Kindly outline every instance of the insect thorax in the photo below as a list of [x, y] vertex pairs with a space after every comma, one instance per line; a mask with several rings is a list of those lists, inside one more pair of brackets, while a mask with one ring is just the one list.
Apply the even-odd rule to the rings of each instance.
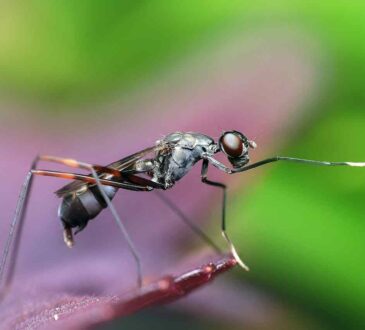
[[163, 140], [159, 141], [159, 143], [164, 143], [170, 145], [170, 151], [167, 153], [161, 153], [156, 156], [155, 161], [154, 180], [164, 184], [166, 188], [172, 187], [176, 181], [177, 181], [187, 174], [197, 161], [198, 162], [202, 157], [202, 153], [207, 152], [213, 155], [216, 147], [213, 139], [203, 134], [189, 132], [185, 133], [177, 132], [166, 136]]

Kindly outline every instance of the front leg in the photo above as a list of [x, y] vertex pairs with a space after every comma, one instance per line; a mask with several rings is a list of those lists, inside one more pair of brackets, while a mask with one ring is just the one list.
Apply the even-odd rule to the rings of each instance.
[[[208, 162], [210, 163], [217, 168], [222, 171], [228, 174], [232, 174], [232, 169], [231, 169], [211, 156], [207, 154], [203, 154], [202, 156], [203, 162], [203, 168], [204, 166], [204, 162], [208, 163]], [[208, 166], [207, 164], [206, 166]]]
[[228, 174], [233, 174], [235, 173], [247, 171], [264, 165], [269, 164], [274, 162], [283, 161], [294, 163], [299, 163], [311, 165], [324, 166], [340, 166], [361, 167], [365, 167], [365, 162], [338, 162], [322, 161], [306, 159], [290, 157], [282, 156], [277, 156], [269, 158], [256, 162], [252, 164], [239, 167], [231, 169], [211, 156], [203, 153], [202, 158], [207, 161], [220, 170]]
[[253, 169], [267, 164], [279, 161], [283, 161], [295, 163], [299, 163], [311, 165], [326, 166], [340, 166], [361, 167], [365, 167], [365, 162], [336, 162], [322, 161], [305, 159], [290, 157], [278, 156], [274, 156], [276, 157], [268, 158], [263, 160], [240, 168], [236, 168], [231, 170], [231, 173], [234, 173], [241, 172]]

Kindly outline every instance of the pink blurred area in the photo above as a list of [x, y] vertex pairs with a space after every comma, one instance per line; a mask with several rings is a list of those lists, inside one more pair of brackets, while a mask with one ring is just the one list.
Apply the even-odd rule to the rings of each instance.
[[[232, 39], [202, 55], [190, 59], [152, 84], [130, 94], [96, 106], [89, 113], [78, 109], [64, 113], [32, 111], [14, 101], [2, 103], [0, 140], [1, 208], [0, 241], [5, 242], [20, 188], [33, 157], [37, 154], [48, 154], [75, 158], [79, 160], [103, 165], [154, 144], [156, 140], [173, 131], [198, 131], [216, 138], [225, 130], [238, 130], [257, 142], [258, 148], [251, 157], [257, 160], [265, 155], [271, 156], [295, 128], [302, 117], [307, 102], [314, 96], [319, 85], [315, 73], [316, 59], [299, 36], [270, 33], [265, 32], [253, 43]], [[33, 303], [35, 292], [78, 295], [96, 295], [119, 294], [135, 286], [135, 266], [125, 243], [112, 219], [110, 212], [106, 210], [76, 237], [76, 245], [71, 251], [64, 246], [61, 227], [57, 215], [58, 200], [52, 192], [68, 182], [44, 177], [36, 178], [24, 230], [14, 285], [8, 300], [9, 307], [25, 300], [27, 308]], [[120, 191], [114, 202], [141, 254], [146, 278], [154, 278], [180, 267], [179, 263], [197, 241], [193, 235], [153, 193]], [[211, 210], [219, 207], [219, 192], [201, 184], [199, 165], [167, 194], [190, 216], [202, 225]], [[244, 176], [227, 177], [211, 167], [210, 177], [235, 185], [244, 184]], [[215, 285], [192, 296], [188, 305], [192, 306], [208, 295], [214, 309], [214, 293]], [[232, 308], [226, 313], [237, 319], [245, 318], [253, 323], [259, 318], [249, 313], [242, 313]], [[58, 169], [52, 164], [43, 163], [38, 167], [46, 169]], [[218, 238], [219, 222], [217, 218], [216, 231]], [[7, 319], [14, 317], [12, 313]]]

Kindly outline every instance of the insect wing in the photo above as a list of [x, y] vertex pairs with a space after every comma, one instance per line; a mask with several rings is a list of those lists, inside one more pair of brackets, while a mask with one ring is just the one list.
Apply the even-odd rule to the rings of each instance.
[[155, 152], [162, 151], [163, 147], [159, 145], [153, 147], [147, 148], [136, 153], [121, 159], [108, 165], [107, 166], [107, 167], [118, 170], [118, 171], [122, 171], [127, 168], [132, 166], [135, 162], [141, 159], [150, 153]]
[[[132, 166], [137, 161], [141, 159], [150, 153], [154, 152], [158, 152], [162, 151], [167, 148], [166, 146], [158, 145], [156, 146], [147, 148], [121, 159], [106, 166], [106, 167], [117, 170], [121, 172], [126, 169]], [[66, 185], [55, 192], [58, 197], [62, 197], [70, 193], [75, 192], [82, 189], [89, 184], [76, 180]], [[110, 177], [110, 173], [104, 173], [101, 171], [97, 171], [101, 179], [106, 177]]]

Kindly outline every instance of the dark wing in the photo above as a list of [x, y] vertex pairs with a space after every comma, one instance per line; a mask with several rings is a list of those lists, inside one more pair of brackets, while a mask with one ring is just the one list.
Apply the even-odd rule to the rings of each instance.
[[[158, 145], [156, 146], [147, 148], [140, 151], [131, 155], [121, 159], [106, 166], [106, 167], [117, 170], [117, 171], [122, 172], [130, 167], [137, 161], [141, 159], [150, 153], [154, 152], [158, 152], [163, 150], [168, 147], [165, 145]], [[77, 191], [89, 184], [81, 181], [75, 180], [55, 192], [58, 197], [63, 197], [68, 194]], [[105, 178], [106, 176], [110, 176], [110, 173], [104, 173], [101, 171], [97, 171], [100, 178]]]
[[117, 161], [107, 165], [107, 167], [120, 171], [122, 171], [133, 165], [134, 163], [144, 157], [150, 153], [160, 151], [164, 149], [164, 147], [160, 145], [158, 145], [153, 147], [147, 148]]

